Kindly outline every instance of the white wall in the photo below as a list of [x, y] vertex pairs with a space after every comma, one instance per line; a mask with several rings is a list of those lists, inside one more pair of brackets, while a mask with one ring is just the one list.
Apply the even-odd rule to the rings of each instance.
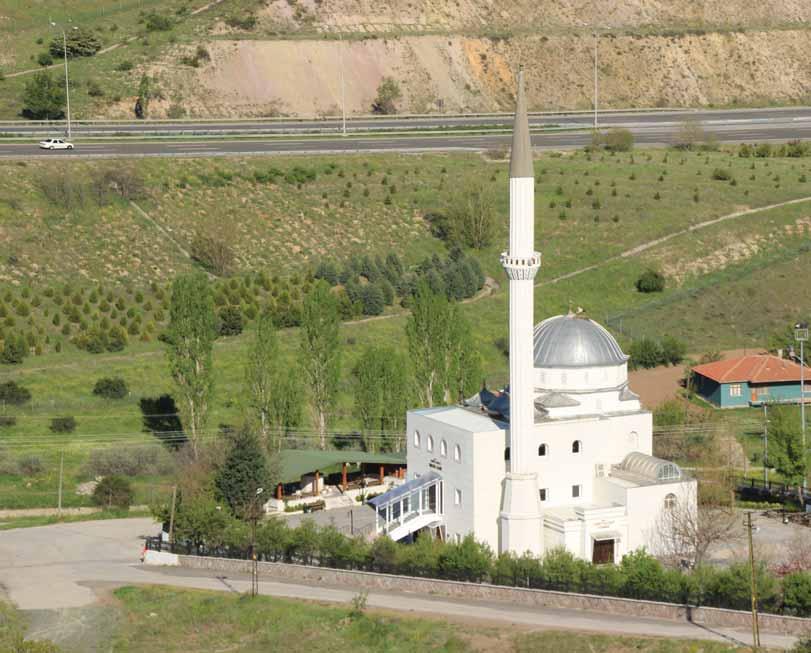
[[697, 483], [695, 479], [689, 479], [684, 481], [644, 486], [629, 489], [627, 493], [627, 507], [629, 526], [629, 550], [645, 547], [648, 551], [653, 552], [657, 551], [659, 544], [658, 528], [664, 505], [665, 497], [670, 493], [675, 494], [678, 500], [687, 500], [695, 507], [697, 499]]

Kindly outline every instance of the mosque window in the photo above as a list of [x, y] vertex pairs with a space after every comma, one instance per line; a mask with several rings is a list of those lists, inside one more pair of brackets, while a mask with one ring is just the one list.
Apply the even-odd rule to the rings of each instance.
[[455, 462], [461, 462], [461, 449], [459, 445], [458, 444], [454, 446], [454, 449], [453, 458]]
[[543, 488], [539, 490], [540, 502], [545, 502], [547, 499], [547, 495], [548, 491], [547, 488]]
[[420, 447], [421, 437], [420, 438], [420, 433], [417, 431], [415, 431], [413, 437], [413, 443], [416, 448]]
[[427, 441], [427, 447], [426, 447], [428, 452], [432, 452], [434, 448], [434, 441], [432, 436], [428, 434]]
[[580, 453], [582, 449], [582, 445], [581, 441], [577, 440], [574, 440], [572, 444], [572, 453]]
[[541, 456], [546, 456], [548, 452], [548, 448], [546, 444], [544, 443], [539, 446], [538, 451], [538, 455]]
[[572, 498], [577, 498], [581, 497], [582, 491], [582, 485], [577, 484], [579, 485], [572, 485]]
[[664, 502], [664, 506], [666, 510], [671, 510], [675, 508], [677, 500], [676, 495], [672, 493], [670, 493], [665, 496]]
[[454, 504], [457, 506], [461, 506], [462, 502], [462, 493], [460, 489], [456, 489], [454, 493]]
[[443, 457], [447, 457], [447, 443], [443, 438], [440, 443], [440, 453]]
[[504, 453], [504, 459], [505, 461], [509, 461], [510, 459], [510, 448], [509, 446], [505, 448]]

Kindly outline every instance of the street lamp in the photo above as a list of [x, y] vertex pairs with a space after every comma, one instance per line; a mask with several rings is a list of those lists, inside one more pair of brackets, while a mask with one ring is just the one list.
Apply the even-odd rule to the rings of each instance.
[[[60, 27], [59, 29], [62, 33], [63, 39], [63, 50], [65, 73], [66, 103], [67, 131], [67, 139], [71, 140], [71, 129], [70, 104], [68, 70], [68, 61], [66, 39], [66, 34], [64, 29]], [[57, 24], [51, 20], [51, 26], [56, 28]], [[77, 26], [73, 26], [72, 30], [77, 30]]]
[[[808, 340], [809, 336], [809, 326], [807, 322], [798, 322], [794, 328], [794, 333], [795, 341], [799, 342], [800, 346], [800, 407], [801, 421], [802, 443], [802, 454], [805, 459], [806, 453], [806, 446], [805, 403], [804, 372], [805, 365], [804, 360], [804, 342]], [[803, 481], [803, 489], [807, 490], [807, 474], [805, 474]]]
[[598, 125], [598, 51], [599, 35], [596, 30], [594, 33], [594, 55], [593, 59], [594, 65], [593, 77], [594, 87], [593, 104], [594, 114], [593, 129], [597, 131]]
[[256, 551], [256, 533], [258, 516], [256, 503], [263, 491], [265, 491], [261, 487], [256, 490], [251, 502], [252, 537], [251, 546], [252, 567], [251, 582], [251, 596], [254, 597], [258, 595], [258, 563]]

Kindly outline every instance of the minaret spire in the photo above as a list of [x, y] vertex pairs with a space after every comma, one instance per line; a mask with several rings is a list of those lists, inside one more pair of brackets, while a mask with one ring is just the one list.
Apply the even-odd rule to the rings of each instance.
[[516, 104], [509, 179], [510, 199], [509, 249], [500, 256], [509, 281], [509, 318], [510, 418], [509, 440], [510, 450], [510, 467], [505, 480], [500, 520], [501, 528], [501, 549], [519, 554], [529, 551], [539, 556], [543, 550], [543, 525], [538, 488], [537, 474], [529, 470], [534, 427], [534, 358], [533, 354], [534, 306], [534, 279], [540, 267], [540, 254], [534, 249], [534, 172], [523, 76], [523, 70], [518, 70]]

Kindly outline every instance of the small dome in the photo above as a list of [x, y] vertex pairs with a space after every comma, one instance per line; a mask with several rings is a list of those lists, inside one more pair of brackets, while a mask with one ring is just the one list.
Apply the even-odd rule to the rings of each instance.
[[544, 368], [569, 368], [615, 366], [625, 363], [628, 359], [613, 336], [603, 327], [592, 320], [570, 314], [548, 318], [534, 328], [534, 366]]

